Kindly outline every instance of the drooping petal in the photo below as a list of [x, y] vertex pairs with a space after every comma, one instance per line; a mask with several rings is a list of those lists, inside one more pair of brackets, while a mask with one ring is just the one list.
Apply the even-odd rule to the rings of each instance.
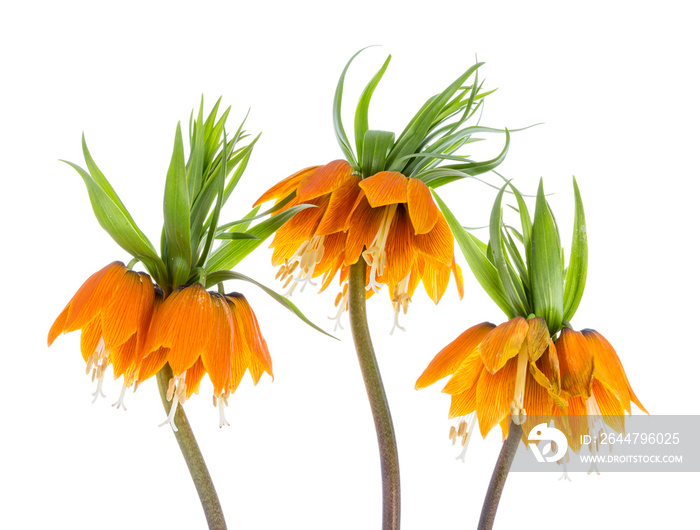
[[136, 378], [139, 384], [157, 374], [166, 364], [169, 350], [167, 348], [159, 347], [147, 355], [142, 361], [140, 366], [139, 366]]
[[47, 340], [47, 344], [49, 348], [59, 335], [62, 334], [65, 328], [65, 324], [70, 308], [70, 302], [63, 310], [56, 319], [52, 325], [49, 331]]
[[210, 294], [212, 310], [212, 319], [209, 325], [209, 337], [208, 347], [202, 350], [201, 359], [214, 387], [214, 395], [218, 396], [227, 392], [233, 349], [233, 318], [227, 302], [221, 294]]
[[415, 385], [416, 390], [426, 387], [451, 374], [455, 373], [462, 363], [477, 347], [485, 337], [495, 326], [488, 322], [483, 322], [468, 329], [461, 334], [441, 350], [434, 358], [418, 379]]
[[493, 374], [500, 370], [506, 363], [510, 359], [516, 356], [519, 352], [526, 338], [529, 328], [526, 320], [521, 317], [515, 317], [509, 321], [499, 325], [485, 337], [479, 346], [479, 351], [482, 360], [487, 370]]
[[526, 376], [523, 402], [523, 406], [528, 416], [550, 415], [552, 413], [553, 403], [548, 391], [549, 386], [550, 370], [548, 361], [543, 358], [532, 364], [544, 376], [546, 385], [542, 385], [541, 382], [536, 380], [531, 371]]
[[362, 180], [359, 185], [364, 191], [369, 203], [372, 208], [376, 208], [387, 205], [407, 202], [407, 193], [408, 179], [402, 174], [398, 172], [388, 171], [381, 171], [370, 177]]
[[[449, 418], [451, 419], [457, 417], [465, 416], [473, 412], [477, 409], [477, 385], [474, 385], [463, 393], [452, 395], [449, 412]], [[482, 364], [481, 371], [484, 371]]]
[[152, 351], [159, 346], [169, 348], [168, 361], [176, 376], [181, 374], [194, 364], [198, 357], [209, 347], [210, 327], [213, 320], [211, 296], [200, 283], [178, 289], [168, 297], [155, 315], [153, 329], [153, 338], [149, 340], [146, 350]]
[[297, 195], [300, 201], [304, 203], [310, 200], [330, 193], [344, 186], [350, 180], [355, 180], [352, 174], [353, 168], [344, 160], [335, 160], [325, 165], [306, 175], [299, 184]]
[[185, 377], [186, 393], [187, 400], [189, 399], [193, 393], [198, 395], [201, 381], [207, 372], [205, 368], [201, 356], [193, 366], [188, 369]]
[[630, 398], [634, 396], [633, 401], [642, 411], [647, 412], [633, 393], [620, 359], [612, 346], [601, 334], [594, 330], [590, 329], [583, 329], [582, 333], [592, 351], [594, 359], [594, 366], [593, 377], [601, 381], [610, 387], [618, 396], [623, 404], [625, 410], [631, 413]]
[[137, 332], [139, 321], [138, 309], [140, 305], [143, 290], [140, 276], [135, 272], [127, 270], [121, 279], [118, 287], [114, 291], [110, 301], [102, 311], [102, 329], [106, 347], [112, 349], [124, 343]]
[[81, 329], [101, 312], [109, 301], [118, 287], [127, 270], [122, 262], [113, 262], [91, 276], [76, 293], [70, 302], [70, 309], [66, 317], [63, 333]]
[[414, 260], [413, 236], [408, 213], [404, 207], [398, 207], [391, 224], [385, 247], [386, 257], [386, 267], [387, 283], [394, 284], [399, 282], [407, 276], [413, 264]]
[[590, 347], [582, 334], [569, 328], [564, 328], [555, 343], [560, 366], [562, 390], [572, 397], [579, 396], [586, 398], [590, 397], [594, 362]]
[[136, 361], [137, 357], [137, 336], [135, 333], [124, 343], [110, 350], [110, 360], [113, 367], [114, 378], [115, 380], [125, 374]]
[[358, 197], [357, 201], [350, 219], [347, 235], [347, 240], [345, 252], [345, 264], [349, 266], [355, 263], [359, 260], [364, 248], [369, 248], [380, 227], [384, 214], [384, 208], [372, 208], [362, 192]]
[[545, 319], [541, 317], [536, 317], [527, 320], [528, 325], [529, 327], [527, 335], [528, 356], [530, 361], [533, 362], [537, 361], [546, 350], [551, 340], [548, 328]]
[[258, 321], [250, 305], [244, 296], [238, 292], [227, 295], [235, 308], [232, 312], [236, 319], [237, 330], [244, 338], [251, 360], [248, 365], [256, 385], [263, 372], [266, 372], [273, 377], [272, 367], [272, 363], [267, 344], [261, 332]]
[[485, 438], [489, 431], [503, 420], [510, 412], [510, 405], [514, 395], [517, 366], [517, 359], [512, 359], [494, 374], [489, 373], [486, 369], [482, 371], [477, 384], [477, 416], [481, 435]]
[[428, 186], [418, 179], [409, 178], [407, 186], [407, 196], [408, 210], [413, 228], [415, 234], [425, 234], [431, 231], [434, 227], [438, 219], [439, 211]]
[[454, 239], [445, 219], [440, 212], [432, 230], [428, 233], [416, 235], [414, 241], [417, 250], [426, 256], [433, 259], [451, 268], [453, 262], [454, 254]]
[[276, 247], [280, 245], [285, 245], [294, 244], [298, 247], [302, 242], [310, 240], [314, 235], [319, 224], [327, 208], [329, 200], [329, 196], [323, 196], [317, 198], [308, 200], [305, 204], [311, 204], [318, 207], [312, 208], [306, 208], [295, 215], [287, 222], [282, 227], [278, 229], [273, 240], [272, 247]]
[[312, 166], [304, 169], [290, 176], [276, 184], [267, 191], [255, 202], [254, 207], [273, 199], [283, 199], [297, 189], [302, 179], [322, 166]]
[[452, 270], [453, 274], [457, 288], [460, 301], [462, 298], [463, 300], [464, 292], [463, 278], [462, 274], [461, 269], [458, 264], [456, 264], [455, 260], [453, 255]]
[[594, 379], [592, 386], [592, 397], [589, 399], [594, 399], [597, 410], [602, 416], [603, 421], [616, 431], [620, 433], [624, 432], [624, 407], [616, 392], [607, 385], [598, 380]]
[[475, 386], [484, 367], [483, 363], [479, 354], [478, 349], [475, 348], [460, 365], [443, 389], [444, 393], [454, 395], [463, 393]]
[[97, 317], [84, 326], [81, 333], [81, 340], [80, 344], [82, 356], [86, 362], [97, 349], [101, 339], [102, 339], [102, 332], [101, 319]]
[[358, 196], [361, 190], [358, 185], [361, 180], [359, 176], [354, 175], [350, 175], [345, 184], [333, 191], [327, 208], [316, 231], [316, 235], [327, 235], [342, 231], [347, 231], [349, 224], [350, 216]]
[[421, 278], [427, 294], [435, 304], [439, 303], [446, 290], [449, 283], [450, 276], [452, 269], [440, 263], [428, 258], [424, 258], [422, 262], [422, 271]]

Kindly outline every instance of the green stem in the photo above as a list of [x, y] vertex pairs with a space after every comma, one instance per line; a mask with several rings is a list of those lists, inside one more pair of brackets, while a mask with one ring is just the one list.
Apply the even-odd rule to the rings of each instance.
[[366, 276], [367, 266], [362, 258], [355, 264], [350, 266], [349, 279], [349, 313], [353, 338], [375, 425], [379, 448], [381, 466], [383, 497], [383, 530], [398, 530], [400, 526], [400, 484], [398, 454], [394, 429], [386, 396], [370, 337], [366, 311]]
[[491, 530], [493, 526], [500, 499], [509, 471], [518, 448], [522, 435], [522, 430], [521, 426], [511, 422], [508, 437], [504, 442], [495, 467], [485, 498], [478, 526], [478, 530]]
[[[185, 413], [183, 407], [179, 405], [174, 418], [175, 424], [178, 430], [174, 432], [176, 438], [191, 475], [202, 505], [208, 525], [210, 530], [226, 530], [226, 524], [219, 500], [209, 472]], [[173, 375], [171, 368], [166, 364], [162, 370], [157, 374], [158, 385], [164, 408], [168, 414], [171, 404], [166, 397], [169, 382]]]

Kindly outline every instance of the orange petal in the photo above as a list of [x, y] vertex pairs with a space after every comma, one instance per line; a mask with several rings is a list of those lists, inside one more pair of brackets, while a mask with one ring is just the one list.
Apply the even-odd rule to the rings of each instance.
[[591, 349], [583, 335], [569, 328], [564, 328], [555, 343], [561, 372], [561, 382], [562, 390], [572, 397], [579, 396], [590, 397], [594, 361]]
[[111, 299], [102, 312], [102, 329], [106, 347], [111, 350], [122, 344], [135, 334], [138, 328], [139, 315], [138, 310], [141, 302], [142, 292], [142, 284], [140, 276], [135, 272], [127, 270], [112, 295]]
[[52, 325], [48, 334], [47, 344], [49, 348], [59, 335], [62, 334], [65, 328], [65, 324], [70, 308], [70, 302], [63, 310], [59, 315]]
[[518, 355], [527, 335], [529, 328], [526, 320], [521, 317], [515, 317], [509, 321], [498, 326], [483, 340], [479, 346], [479, 351], [482, 360], [486, 368], [490, 373], [494, 373], [500, 370], [506, 363], [510, 359]]
[[517, 366], [517, 359], [512, 359], [494, 374], [489, 373], [486, 369], [482, 371], [477, 384], [477, 416], [481, 433], [484, 438], [492, 428], [501, 422], [510, 412], [510, 405], [514, 395]]
[[81, 334], [81, 352], [83, 357], [86, 362], [96, 350], [102, 338], [102, 332], [101, 319], [98, 317], [83, 327]]
[[136, 378], [139, 384], [156, 374], [163, 368], [167, 361], [167, 357], [169, 350], [166, 348], [158, 348], [154, 351], [149, 353], [143, 360], [138, 369], [137, 377]]
[[359, 176], [351, 175], [344, 185], [333, 191], [330, 197], [330, 201], [321, 221], [316, 231], [316, 235], [327, 235], [347, 230], [349, 224], [350, 216], [360, 191], [358, 184], [361, 180]]
[[210, 295], [212, 311], [212, 317], [209, 327], [210, 337], [208, 347], [202, 350], [201, 359], [214, 387], [214, 395], [218, 396], [227, 392], [230, 373], [233, 348], [233, 317], [225, 298], [221, 295], [215, 293]]
[[612, 346], [601, 334], [594, 330], [588, 329], [583, 329], [582, 333], [592, 351], [594, 359], [594, 366], [593, 377], [601, 381], [611, 388], [618, 396], [626, 410], [631, 413], [630, 397], [634, 396], [633, 400], [642, 411], [647, 412], [633, 393], [627, 377], [619, 357]]
[[453, 262], [454, 254], [454, 239], [447, 223], [440, 212], [435, 225], [431, 231], [425, 234], [416, 235], [414, 239], [414, 243], [417, 250], [428, 257], [433, 259], [446, 266], [451, 267]]
[[479, 354], [478, 349], [474, 349], [460, 365], [443, 389], [444, 393], [454, 395], [463, 393], [475, 386], [484, 367]]
[[236, 319], [237, 330], [239, 334], [243, 335], [248, 350], [252, 360], [248, 364], [255, 383], [258, 381], [263, 371], [273, 376], [272, 369], [272, 363], [267, 344], [262, 334], [255, 314], [245, 297], [239, 293], [233, 293], [227, 296], [235, 308], [233, 312]]
[[536, 317], [527, 320], [528, 326], [527, 340], [528, 356], [531, 362], [537, 361], [546, 350], [551, 340], [547, 325], [545, 319], [541, 317]]
[[158, 287], [157, 293], [149, 275], [143, 273], [139, 273], [142, 284], [142, 290], [139, 311], [137, 338], [137, 364], [141, 361], [145, 352], [143, 351], [152, 319], [157, 307], [160, 307], [163, 301], [163, 291]]
[[450, 275], [452, 269], [437, 262], [431, 259], [423, 259], [422, 264], [423, 264], [421, 278], [426, 292], [436, 305], [439, 302], [446, 290], [449, 283]]
[[442, 349], [434, 358], [418, 379], [415, 385], [416, 389], [424, 388], [451, 374], [454, 374], [463, 362], [481, 342], [484, 338], [495, 326], [488, 322], [483, 322], [468, 329]]
[[528, 416], [551, 415], [553, 407], [553, 402], [548, 392], [548, 380], [550, 376], [548, 364], [545, 359], [541, 359], [534, 364], [546, 378], [547, 385], [543, 386], [537, 382], [530, 372], [526, 374], [525, 385], [525, 389], [523, 399], [523, 406]]
[[[477, 389], [476, 384], [468, 390], [460, 394], [452, 395], [452, 397], [449, 412], [449, 418], [451, 419], [456, 417], [465, 416], [475, 411], [477, 406], [477, 401], [476, 397]], [[480, 370], [483, 371], [483, 364]], [[481, 374], [477, 374], [478, 377]]]
[[201, 284], [195, 284], [177, 290], [168, 297], [156, 314], [154, 321], [154, 345], [169, 348], [168, 361], [175, 375], [179, 376], [195, 363], [195, 362], [209, 346], [213, 316], [211, 297]]
[[329, 200], [329, 196], [325, 196], [309, 200], [306, 204], [311, 204], [318, 207], [312, 208], [307, 208], [297, 213], [278, 230], [271, 246], [286, 245], [297, 243], [297, 247], [303, 242], [309, 240], [313, 237], [318, 226], [326, 210]]
[[623, 404], [616, 393], [610, 387], [595, 379], [592, 385], [592, 395], [595, 400], [598, 410], [607, 424], [617, 432], [624, 432], [624, 416], [625, 410]]
[[201, 381], [206, 373], [207, 373], [201, 357], [200, 357], [193, 366], [188, 369], [185, 377], [186, 393], [186, 398], [189, 399], [192, 394], [198, 394]]
[[387, 279], [386, 283], [394, 284], [403, 280], [408, 274], [413, 264], [414, 260], [413, 237], [408, 213], [404, 207], [398, 207], [390, 226], [385, 248], [386, 256], [386, 273]]
[[356, 263], [359, 259], [365, 247], [369, 248], [380, 227], [384, 212], [384, 208], [372, 208], [362, 192], [358, 197], [354, 210], [351, 216], [348, 231], [345, 255], [345, 265], [350, 265]]
[[[335, 160], [319, 168], [305, 176], [301, 181], [297, 191], [297, 195], [300, 201], [303, 202], [328, 194], [344, 186], [348, 180], [355, 180], [352, 174], [353, 168], [344, 160]], [[358, 181], [360, 177], [356, 177]]]
[[452, 270], [457, 288], [460, 301], [463, 298], [464, 294], [463, 276], [462, 275], [461, 268], [457, 265], [453, 256], [452, 266]]
[[126, 373], [128, 370], [136, 360], [137, 356], [137, 347], [136, 349], [137, 337], [135, 333], [124, 343], [110, 350], [109, 354], [111, 363], [113, 368], [114, 379], [117, 379]]
[[430, 232], [436, 224], [439, 213], [439, 211], [434, 201], [429, 188], [422, 181], [409, 177], [407, 187], [407, 197], [408, 209], [415, 234], [424, 234]]
[[291, 193], [297, 189], [302, 179], [322, 166], [312, 166], [304, 169], [294, 174], [279, 182], [267, 191], [255, 202], [254, 206], [258, 206], [258, 205], [273, 199], [284, 199]]
[[372, 208], [376, 208], [387, 205], [407, 202], [407, 190], [408, 180], [405, 176], [398, 172], [381, 171], [368, 178], [362, 180], [358, 185], [363, 189]]

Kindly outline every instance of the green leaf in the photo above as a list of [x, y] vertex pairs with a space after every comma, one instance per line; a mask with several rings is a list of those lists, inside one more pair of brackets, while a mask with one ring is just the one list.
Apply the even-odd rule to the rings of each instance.
[[369, 130], [364, 134], [364, 151], [361, 160], [362, 171], [361, 172], [363, 178], [366, 178], [384, 170], [387, 155], [393, 144], [395, 136], [393, 132]]
[[[212, 179], [212, 188], [216, 189], [216, 203], [212, 212], [208, 226], [207, 237], [200, 257], [197, 261], [196, 267], [203, 267], [207, 259], [215, 236], [221, 209], [223, 205], [224, 197], [225, 181], [227, 173], [227, 162], [228, 158], [226, 133], [224, 128], [223, 134], [222, 151], [221, 156], [222, 162], [219, 173], [215, 179]], [[198, 239], [195, 244], [199, 244]]]
[[554, 218], [544, 195], [542, 178], [538, 189], [533, 227], [532, 231], [531, 280], [535, 315], [544, 317], [547, 322], [551, 334], [558, 332], [561, 328], [564, 313], [563, 308], [563, 284], [564, 280], [561, 259], [561, 247]]
[[382, 66], [365, 88], [359, 100], [355, 116], [354, 129], [358, 162], [364, 167], [363, 160], [364, 143], [366, 139], [366, 134], [369, 128], [368, 117], [368, 111], [371, 98], [374, 92], [385, 72], [391, 60], [391, 55], [389, 55]]
[[209, 274], [209, 271], [226, 270], [231, 269], [257, 247], [266, 239], [285, 223], [300, 211], [307, 208], [317, 206], [306, 204], [302, 204], [290, 208], [256, 225], [245, 232], [260, 238], [256, 240], [233, 240], [225, 242], [213, 252], [204, 268]]
[[436, 123], [436, 119], [455, 93], [460, 89], [462, 85], [483, 63], [477, 63], [471, 67], [441, 93], [429, 99], [412, 119], [398, 138], [387, 160], [388, 170], [402, 171], [404, 163], [394, 163], [407, 154], [415, 153], [418, 147], [429, 133], [439, 122]]
[[492, 249], [494, 263], [497, 269], [506, 294], [516, 315], [525, 316], [530, 314], [527, 298], [520, 280], [513, 270], [505, 255], [501, 229], [502, 225], [502, 213], [501, 209], [502, 197], [508, 184], [506, 184], [500, 190], [494, 203], [491, 215], [489, 228], [491, 249]]
[[363, 48], [352, 56], [346, 65], [342, 72], [337, 85], [334, 97], [333, 106], [333, 121], [336, 138], [347, 160], [355, 169], [359, 169], [358, 163], [344, 129], [342, 122], [341, 112], [342, 108], [342, 99], [345, 77], [348, 69], [353, 60], [367, 48]]
[[189, 197], [193, 198], [197, 197], [202, 186], [203, 173], [205, 160], [204, 132], [202, 128], [203, 114], [203, 97], [201, 98], [198, 114], [190, 139], [191, 150], [187, 166], [187, 177]]
[[[110, 186], [111, 194], [104, 190], [91, 175], [79, 166], [70, 162], [62, 161], [75, 169], [84, 181], [94, 213], [100, 225], [115, 241], [121, 247], [130, 254], [140, 260], [154, 279], [159, 284], [165, 280], [167, 275], [164, 265], [151, 243], [135, 223], [124, 207], [114, 191]], [[116, 202], [112, 197], [116, 197]]]
[[166, 178], [163, 208], [164, 216], [164, 223], [168, 253], [168, 267], [170, 274], [171, 286], [175, 288], [185, 283], [190, 275], [191, 263], [190, 228], [190, 204], [180, 123], [178, 123], [176, 130], [173, 152]]
[[242, 274], [232, 271], [220, 270], [207, 275], [207, 287], [208, 287], [227, 280], [241, 280], [246, 281], [255, 285], [261, 289], [284, 307], [292, 312], [304, 322], [316, 330], [334, 339], [339, 340], [323, 330], [310, 321], [290, 300], [251, 278]]
[[587, 275], [588, 257], [587, 234], [586, 224], [583, 205], [575, 177], [573, 180], [575, 200], [575, 216], [571, 250], [564, 291], [564, 320], [570, 321], [578, 307], [584, 292]]
[[518, 211], [520, 218], [522, 230], [521, 241], [525, 249], [527, 266], [530, 266], [531, 256], [532, 222], [527, 206], [520, 192], [509, 182], [509, 186], [513, 192], [518, 203]]
[[434, 190], [433, 195], [449, 226], [474, 276], [486, 292], [510, 319], [516, 316], [509, 302], [496, 268], [487, 258], [487, 246], [465, 230]]
[[222, 240], [245, 239], [251, 239], [256, 240], [261, 238], [254, 235], [243, 232], [224, 232], [217, 235], [216, 239]]

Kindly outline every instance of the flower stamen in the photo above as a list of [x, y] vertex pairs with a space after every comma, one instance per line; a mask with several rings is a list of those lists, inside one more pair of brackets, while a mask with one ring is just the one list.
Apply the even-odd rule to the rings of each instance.
[[511, 419], [517, 425], [521, 425], [525, 422], [527, 415], [523, 405], [525, 382], [526, 378], [528, 354], [527, 349], [527, 341], [524, 341], [518, 354], [517, 363], [516, 382], [515, 386], [514, 399], [511, 403], [510, 407]]
[[128, 387], [126, 381], [123, 384], [118, 401], [111, 405], [117, 409], [121, 408], [125, 411], [127, 410], [124, 403], [125, 394]]
[[381, 277], [384, 273], [384, 269], [386, 264], [386, 254], [385, 250], [386, 242], [388, 238], [389, 230], [397, 209], [398, 204], [393, 204], [386, 207], [384, 213], [379, 229], [370, 247], [363, 252], [362, 256], [370, 267], [370, 275], [367, 290], [372, 290], [376, 292], [380, 289], [383, 284], [377, 282], [377, 277]]
[[169, 414], [166, 420], [158, 426], [170, 425], [174, 432], [178, 431], [174, 421], [175, 414], [177, 409], [178, 403], [184, 403], [187, 397], [186, 390], [186, 385], [185, 381], [186, 371], [181, 374], [170, 379], [166, 396], [167, 400], [172, 402]]
[[392, 301], [394, 312], [394, 323], [389, 335], [392, 335], [396, 328], [397, 328], [404, 332], [407, 330], [400, 325], [398, 320], [399, 316], [399, 312], [402, 308], [404, 315], [407, 313], [408, 305], [411, 301], [411, 298], [408, 294], [408, 286], [410, 275], [410, 271], [405, 278], [395, 286], [393, 294]]

